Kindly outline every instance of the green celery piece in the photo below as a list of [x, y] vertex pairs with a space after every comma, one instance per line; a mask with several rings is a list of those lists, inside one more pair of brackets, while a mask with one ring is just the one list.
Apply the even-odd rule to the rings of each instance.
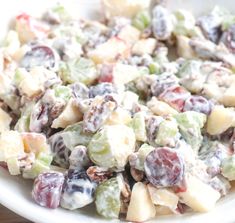
[[156, 139], [155, 140], [156, 144], [160, 145], [161, 146], [174, 146], [174, 142], [177, 135], [178, 135], [179, 131], [177, 123], [174, 119], [170, 120], [165, 120], [160, 123]]
[[145, 144], [142, 144], [138, 151], [137, 153], [136, 151], [137, 156], [137, 160], [135, 168], [139, 170], [144, 171], [144, 164], [146, 157], [149, 153], [155, 149], [155, 148], [149, 145], [150, 144], [143, 143]]
[[72, 94], [72, 89], [66, 86], [57, 86], [54, 88], [55, 94], [55, 96], [63, 99], [66, 101], [67, 101], [71, 98]]
[[88, 151], [90, 159], [95, 163], [100, 166], [107, 167], [114, 167], [116, 163], [115, 158], [114, 158], [110, 147], [111, 147], [110, 143], [106, 129], [101, 129], [103, 130], [98, 131], [92, 138], [88, 146]]
[[203, 139], [201, 132], [201, 129], [204, 125], [206, 121], [206, 115], [204, 114], [193, 111], [188, 111], [186, 112], [185, 112], [174, 115], [174, 117], [176, 120], [178, 124], [180, 132], [183, 137], [188, 144], [191, 145], [192, 148], [197, 154]]
[[24, 68], [18, 69], [20, 68], [16, 69], [14, 77], [14, 82], [16, 85], [17, 87], [20, 83], [24, 78], [24, 74], [22, 73], [22, 69]]
[[235, 180], [235, 155], [233, 155], [229, 157], [224, 159], [222, 162], [221, 169], [222, 175], [228, 179], [230, 181]]
[[45, 164], [45, 165], [50, 166], [51, 162], [52, 162], [53, 156], [50, 154], [42, 152], [40, 152], [37, 157], [37, 160], [39, 160]]
[[222, 30], [224, 30], [224, 31], [228, 29], [229, 29], [230, 26], [234, 24], [235, 24], [235, 15], [229, 15], [225, 16], [222, 22]]
[[160, 63], [154, 62], [149, 65], [149, 70], [150, 74], [160, 74], [161, 72], [161, 66], [158, 64]]
[[75, 146], [80, 145], [88, 146], [89, 142], [91, 141], [93, 134], [89, 133], [84, 133], [83, 130], [82, 122], [78, 122], [65, 128], [63, 132], [61, 133], [65, 144], [67, 148], [73, 149]]
[[68, 12], [63, 5], [59, 4], [57, 4], [53, 9], [52, 7], [52, 12], [57, 13], [57, 14], [62, 21], [65, 21], [70, 19], [71, 17]]
[[174, 30], [175, 35], [181, 35], [188, 36], [193, 29], [194, 29], [195, 25], [195, 19], [192, 14], [188, 11], [182, 10], [178, 10], [174, 12], [174, 14], [176, 21], [175, 25]]
[[30, 121], [30, 117], [29, 115], [27, 116], [24, 115], [20, 117], [20, 120], [19, 118], [14, 128], [16, 131], [21, 132], [27, 132], [31, 131], [29, 129]]
[[33, 108], [34, 108], [35, 104], [35, 102], [33, 101], [26, 104], [28, 105], [24, 107], [22, 111], [21, 116], [18, 120], [14, 128], [16, 130], [20, 132], [29, 132], [30, 118], [31, 113]]
[[97, 212], [102, 216], [109, 219], [114, 218], [118, 218], [119, 216], [120, 211], [121, 207], [121, 202], [120, 197], [121, 191], [119, 185], [118, 179], [116, 178], [112, 178], [108, 180], [103, 182], [98, 186], [96, 191], [95, 194], [95, 203]]
[[151, 18], [149, 13], [146, 9], [145, 11], [142, 11], [138, 13], [137, 14], [133, 19], [132, 21], [132, 25], [141, 31], [142, 31], [150, 26], [151, 20]]
[[178, 69], [177, 76], [181, 78], [194, 72], [195, 73], [201, 73], [200, 70], [202, 63], [202, 62], [194, 60], [186, 60], [179, 70]]
[[69, 83], [71, 84], [76, 82], [80, 82], [86, 85], [90, 85], [91, 84], [96, 80], [98, 76], [95, 65], [93, 61], [85, 58], [80, 58], [78, 59], [74, 59], [70, 61], [66, 62], [61, 62], [59, 72], [59, 74], [61, 78], [65, 83]]
[[137, 112], [139, 113], [135, 113], [132, 121], [132, 127], [135, 133], [137, 141], [138, 140], [144, 142], [147, 140], [147, 136], [145, 122], [145, 114], [142, 112]]
[[50, 165], [52, 161], [53, 158], [51, 154], [41, 153], [40, 153], [35, 161], [32, 166], [31, 169], [23, 171], [23, 177], [27, 179], [32, 179], [36, 178], [39, 174], [43, 172], [51, 170], [50, 169]]

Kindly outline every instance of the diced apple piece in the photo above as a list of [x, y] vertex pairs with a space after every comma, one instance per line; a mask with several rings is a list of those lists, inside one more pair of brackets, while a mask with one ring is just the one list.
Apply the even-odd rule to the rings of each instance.
[[35, 81], [31, 75], [28, 75], [27, 77], [23, 79], [19, 85], [19, 88], [21, 92], [29, 97], [32, 97], [39, 94], [39, 93], [43, 91], [43, 87], [36, 81]]
[[229, 128], [234, 124], [235, 113], [232, 109], [223, 107], [218, 105], [213, 108], [211, 113], [208, 117], [207, 126], [207, 132], [212, 135], [215, 135], [220, 134], [227, 130]]
[[113, 111], [109, 118], [106, 120], [105, 124], [108, 125], [124, 124], [125, 125], [131, 122], [132, 118], [131, 119], [131, 114], [126, 110], [120, 107], [119, 107], [114, 111]]
[[19, 35], [20, 41], [24, 43], [28, 42], [37, 38], [41, 39], [42, 38], [46, 37], [49, 31], [49, 26], [46, 24], [36, 19], [25, 13], [22, 13], [16, 17], [16, 30]]
[[127, 43], [131, 45], [135, 43], [139, 40], [140, 36], [140, 31], [136, 28], [130, 25], [125, 25], [127, 26], [124, 26], [121, 30], [118, 35], [119, 38], [123, 40]]
[[37, 66], [30, 69], [30, 74], [33, 78], [35, 80], [40, 84], [38, 85], [44, 86], [45, 82], [49, 81], [47, 80], [55, 79], [57, 78], [57, 74], [53, 71], [49, 70], [43, 67]]
[[4, 69], [4, 62], [5, 64], [4, 59], [4, 54], [3, 50], [0, 50], [0, 72], [2, 73]]
[[6, 38], [4, 42], [4, 52], [8, 55], [13, 56], [20, 47], [19, 35], [18, 34], [16, 31], [10, 30], [7, 34]]
[[150, 6], [151, 0], [102, 0], [104, 6], [105, 14], [105, 15], [108, 19], [115, 16], [119, 16], [130, 17], [130, 18], [137, 14], [138, 12], [148, 8]]
[[123, 95], [122, 104], [123, 108], [127, 109], [128, 110], [132, 109], [134, 104], [138, 102], [139, 96], [133, 92], [129, 91], [125, 91]]
[[135, 221], [140, 222], [148, 220], [154, 217], [156, 213], [156, 209], [151, 199], [146, 185], [141, 182], [139, 182], [135, 184], [132, 190], [130, 203], [128, 208], [127, 215], [127, 220], [130, 221]]
[[24, 145], [24, 151], [28, 153], [32, 152], [33, 153], [37, 156], [39, 153], [43, 152], [50, 153], [50, 149], [48, 143], [47, 145], [47, 140], [45, 136], [45, 135], [38, 133], [34, 133], [29, 132], [25, 133], [21, 133], [21, 135]]
[[[100, 21], [94, 20], [86, 20], [82, 22], [85, 22], [85, 26], [89, 27], [93, 27], [98, 30], [102, 33], [103, 33], [103, 34], [108, 32], [109, 31], [109, 27], [105, 25], [105, 24]], [[79, 31], [81, 31], [80, 29]]]
[[159, 205], [156, 205], [156, 216], [167, 215], [172, 215], [173, 213], [168, 207]]
[[23, 45], [17, 50], [16, 51], [12, 57], [16, 62], [20, 62], [26, 53], [31, 50], [30, 46], [28, 45]]
[[12, 119], [4, 110], [0, 108], [0, 133], [4, 131], [6, 131], [10, 129], [10, 124], [12, 120]]
[[220, 193], [211, 187], [210, 185], [206, 184], [196, 177], [191, 175], [187, 175], [185, 181], [186, 179], [187, 191], [178, 193], [178, 197], [179, 196], [181, 201], [190, 207], [195, 211], [200, 212], [207, 212], [214, 208], [214, 207], [216, 203], [219, 199], [220, 197]]
[[156, 97], [152, 97], [152, 98], [147, 104], [148, 108], [156, 115], [162, 116], [167, 115], [174, 115], [178, 113], [179, 112], [166, 103], [162, 101], [159, 101]]
[[224, 93], [222, 97], [221, 102], [226, 106], [233, 106], [234, 108], [235, 104], [235, 83], [233, 83]]
[[1, 72], [3, 73], [0, 73], [0, 96], [2, 101], [6, 104], [13, 110], [17, 110], [19, 107], [19, 96], [16, 95], [14, 91], [15, 89], [13, 83], [14, 85], [12, 78], [10, 77], [12, 73], [12, 72], [10, 72], [11, 74], [9, 75], [5, 73]]
[[150, 38], [146, 39], [142, 39], [135, 43], [135, 44], [132, 49], [132, 53], [136, 55], [139, 55], [140, 56], [144, 54], [151, 54], [153, 53], [155, 49], [157, 44], [157, 40], [153, 38]]
[[116, 85], [121, 85], [126, 84], [134, 80], [139, 77], [140, 77], [141, 73], [136, 66], [129, 65], [125, 64], [117, 63], [115, 64], [103, 64], [102, 68], [101, 69], [101, 74], [99, 80], [99, 82], [111, 82], [115, 84]]
[[45, 84], [48, 80], [55, 79], [57, 78], [57, 74], [52, 71], [46, 69], [42, 67], [35, 67], [31, 69], [29, 73], [25, 68], [18, 68], [16, 71], [14, 79], [15, 83], [18, 87], [21, 93], [27, 95], [28, 97], [32, 97], [39, 94], [40, 93], [45, 90]]
[[179, 201], [179, 197], [172, 191], [168, 189], [162, 188], [162, 189], [154, 187], [154, 186], [150, 184], [149, 183], [148, 188], [152, 201], [154, 204], [163, 206], [168, 207], [171, 211], [175, 211], [177, 208], [178, 203]]
[[9, 85], [10, 86], [12, 85], [12, 81], [10, 77], [7, 75], [2, 74], [4, 73], [0, 73], [0, 95], [4, 95], [8, 93], [9, 91], [10, 93], [9, 89]]
[[189, 43], [191, 39], [185, 36], [180, 35], [178, 36], [177, 37], [177, 53], [179, 57], [182, 57], [186, 59], [191, 59], [196, 58], [196, 55], [194, 51], [191, 47]]
[[52, 128], [65, 128], [69, 125], [73, 124], [81, 120], [82, 120], [83, 115], [77, 106], [75, 106], [74, 101], [73, 99], [70, 99], [66, 106], [64, 110], [59, 116], [59, 117], [54, 120], [52, 124]]
[[217, 101], [221, 102], [222, 98], [222, 96], [223, 92], [222, 92], [220, 87], [216, 84], [211, 84], [205, 83], [203, 87], [203, 92], [208, 98], [212, 98]]
[[20, 173], [20, 169], [19, 162], [17, 157], [12, 157], [6, 160], [6, 161], [9, 172], [11, 175], [19, 175]]
[[140, 76], [141, 74], [136, 66], [133, 66], [119, 63], [114, 66], [113, 74], [114, 80], [113, 78], [113, 83], [118, 85], [119, 84], [126, 84], [134, 80]]
[[0, 140], [0, 161], [5, 161], [10, 158], [15, 157], [17, 157], [23, 154], [24, 154], [24, 147], [22, 139], [19, 133], [15, 131], [6, 131], [2, 132]]
[[113, 37], [106, 42], [97, 46], [96, 48], [88, 53], [88, 57], [92, 59], [94, 62], [98, 64], [108, 62], [114, 62], [119, 58], [126, 58], [129, 56], [130, 52], [130, 51], [129, 47], [127, 43], [121, 39], [116, 37]]

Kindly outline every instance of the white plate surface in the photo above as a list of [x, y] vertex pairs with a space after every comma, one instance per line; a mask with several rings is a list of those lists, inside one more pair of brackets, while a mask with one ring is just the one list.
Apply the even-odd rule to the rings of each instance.
[[[93, 206], [91, 206], [85, 209], [76, 211], [69, 211], [61, 209], [51, 210], [36, 205], [32, 200], [31, 196], [32, 182], [24, 180], [18, 177], [11, 177], [6, 171], [0, 167], [0, 203], [20, 215], [37, 223], [79, 223], [120, 222], [117, 220], [104, 220], [97, 215]], [[235, 223], [235, 192], [231, 192], [231, 194], [219, 201], [215, 209], [209, 213], [203, 214], [188, 214], [181, 216], [171, 216], [159, 217], [149, 222], [170, 223], [168, 222], [180, 223], [184, 222], [191, 223], [205, 222], [222, 223]], [[42, 0], [38, 1], [28, 0], [6, 0], [0, 8], [0, 13], [1, 17], [0, 22], [0, 38], [2, 39], [7, 29], [10, 19], [19, 12], [26, 11], [33, 15], [38, 15], [46, 9], [57, 2], [53, 0]], [[184, 8], [190, 10], [198, 15], [209, 10], [217, 4], [225, 7], [235, 12], [235, 5], [233, 0], [169, 0], [168, 4], [171, 9], [180, 8]], [[101, 16], [97, 13], [101, 8], [98, 0], [62, 0], [72, 13], [84, 17], [90, 18], [95, 16], [101, 18]]]

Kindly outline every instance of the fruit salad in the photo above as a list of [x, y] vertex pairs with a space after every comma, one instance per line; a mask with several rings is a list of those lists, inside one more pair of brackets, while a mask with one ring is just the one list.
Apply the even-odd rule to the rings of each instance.
[[171, 11], [166, 8], [162, 0], [152, 7], [150, 0], [103, 0], [103, 10], [105, 19], [96, 21], [73, 18], [62, 4], [47, 10], [39, 19], [25, 13], [15, 16], [15, 29], [9, 30], [0, 49], [0, 165], [5, 167], [11, 175], [20, 175], [24, 178], [32, 180], [32, 200], [42, 207], [54, 209], [59, 207], [70, 210], [77, 210], [93, 203], [98, 214], [105, 218], [141, 222], [156, 218], [162, 215], [178, 215], [188, 212], [207, 212], [214, 208], [218, 200], [229, 193], [231, 183], [235, 178], [235, 15], [217, 5], [209, 13], [194, 17], [190, 11], [182, 9]]

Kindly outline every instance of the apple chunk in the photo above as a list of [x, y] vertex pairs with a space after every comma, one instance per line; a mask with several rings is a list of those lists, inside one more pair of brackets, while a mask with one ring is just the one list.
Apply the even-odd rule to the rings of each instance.
[[9, 114], [2, 109], [0, 107], [0, 133], [1, 133], [10, 129], [10, 124], [12, 120], [12, 119]]
[[37, 156], [38, 156], [40, 152], [44, 152], [48, 153], [50, 152], [50, 148], [47, 142], [46, 136], [40, 133], [26, 132], [22, 133], [21, 132], [21, 137], [23, 141], [24, 147], [24, 151], [28, 153], [32, 152], [33, 153]]
[[52, 128], [65, 128], [69, 125], [73, 124], [81, 120], [83, 115], [79, 109], [75, 104], [75, 101], [72, 99], [70, 99], [67, 104], [65, 108], [61, 114], [54, 120], [52, 124]]
[[230, 109], [231, 108], [226, 108], [222, 106], [215, 106], [212, 111], [208, 118], [207, 125], [207, 132], [211, 135], [215, 135], [220, 134], [224, 132], [229, 128], [233, 126], [235, 118], [235, 114], [234, 110]]
[[181, 201], [190, 207], [195, 211], [200, 212], [207, 212], [214, 208], [215, 205], [217, 201], [220, 197], [220, 193], [214, 189], [209, 185], [203, 182], [199, 179], [198, 178], [191, 175], [188, 175], [186, 178], [187, 191], [178, 193], [178, 197], [179, 196]]
[[107, 62], [114, 62], [119, 58], [124, 58], [128, 57], [130, 53], [130, 49], [127, 43], [123, 40], [117, 37], [112, 37], [114, 38], [111, 38], [106, 42], [99, 45], [93, 50], [88, 53], [88, 57], [92, 59], [96, 64], [101, 64]]
[[24, 147], [22, 139], [20, 133], [19, 133], [16, 131], [5, 131], [1, 133], [0, 142], [0, 161], [5, 161], [10, 158], [15, 157], [22, 156], [24, 153]]
[[133, 54], [141, 56], [145, 54], [151, 54], [153, 53], [155, 49], [157, 44], [157, 40], [153, 38], [149, 38], [147, 39], [142, 39], [135, 43], [135, 44], [132, 49], [132, 52]]
[[106, 18], [110, 19], [111, 18], [117, 16], [122, 16], [131, 18], [131, 17], [135, 16], [138, 12], [143, 10], [149, 8], [151, 3], [151, 0], [102, 0], [103, 5]]
[[176, 211], [179, 200], [179, 198], [174, 192], [169, 189], [165, 188], [157, 188], [150, 184], [147, 186], [150, 194], [150, 196], [152, 200], [155, 205], [159, 205], [164, 206], [168, 208], [173, 212]]
[[139, 40], [141, 32], [138, 29], [131, 25], [127, 25], [123, 27], [120, 31], [118, 35], [118, 37], [127, 43], [131, 45], [136, 43]]
[[235, 106], [235, 83], [233, 83], [224, 93], [222, 97], [222, 103], [226, 106]]
[[131, 198], [127, 213], [127, 220], [130, 221], [135, 221], [140, 222], [145, 221], [149, 219], [154, 217], [156, 213], [156, 209], [151, 199], [146, 185], [140, 182], [139, 182], [135, 184], [132, 190]]

